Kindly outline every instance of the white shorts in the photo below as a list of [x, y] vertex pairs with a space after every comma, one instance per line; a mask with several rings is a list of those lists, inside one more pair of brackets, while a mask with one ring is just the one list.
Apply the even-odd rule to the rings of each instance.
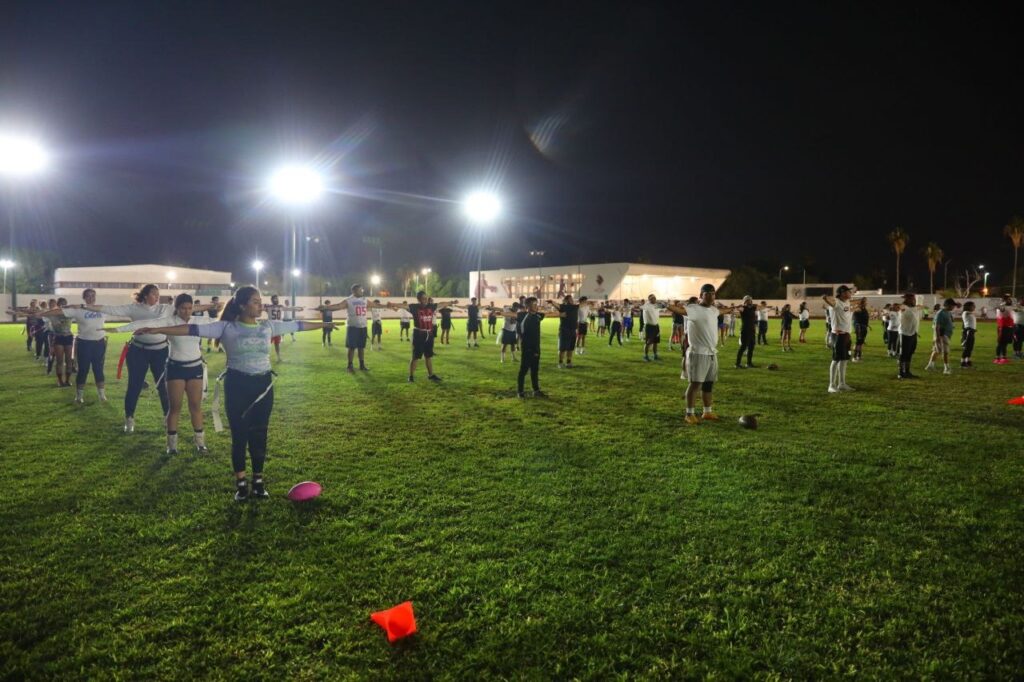
[[691, 383], [715, 382], [718, 378], [718, 360], [717, 355], [697, 354], [688, 350], [686, 356], [686, 367], [687, 375]]
[[933, 344], [933, 350], [938, 353], [948, 354], [950, 349], [950, 339], [944, 335], [937, 335]]

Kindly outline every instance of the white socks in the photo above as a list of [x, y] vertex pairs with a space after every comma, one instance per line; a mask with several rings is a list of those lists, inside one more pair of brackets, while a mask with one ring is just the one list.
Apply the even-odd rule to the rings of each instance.
[[846, 373], [848, 361], [839, 361], [839, 367], [838, 371], [839, 385], [841, 387], [846, 387]]
[[205, 435], [204, 431], [194, 431], [194, 443], [196, 447], [205, 447]]
[[830, 389], [837, 388], [840, 383], [840, 362], [833, 360], [830, 365], [829, 386]]
[[77, 387], [76, 392], [76, 401], [81, 402], [83, 402], [84, 398], [84, 388], [80, 387]]
[[105, 388], [98, 388], [97, 390], [99, 399], [102, 401], [106, 401], [107, 397], [105, 392]]
[[173, 433], [167, 433], [167, 448], [169, 451], [173, 450], [177, 450], [178, 440], [178, 436], [177, 432]]

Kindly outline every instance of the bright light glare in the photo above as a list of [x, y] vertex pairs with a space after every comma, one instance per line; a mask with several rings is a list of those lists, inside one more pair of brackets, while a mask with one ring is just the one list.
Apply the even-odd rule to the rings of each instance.
[[15, 264], [14, 262], [8, 259], [2, 259], [0, 262], [0, 268], [6, 269], [13, 268]]
[[489, 223], [498, 217], [502, 209], [501, 203], [497, 196], [492, 193], [484, 191], [476, 191], [467, 196], [463, 203], [463, 209], [467, 217], [473, 222], [479, 224], [484, 224]]
[[262, 261], [258, 260], [254, 260], [252, 263], [252, 268], [256, 270], [258, 272], [264, 268], [264, 264]]
[[172, 271], [168, 271], [166, 274], [168, 281], [172, 281], [176, 279], [176, 273]]
[[424, 268], [421, 270], [421, 274], [425, 276], [432, 272], [432, 268]]
[[269, 190], [274, 197], [283, 203], [291, 205], [302, 205], [311, 203], [320, 197], [324, 189], [322, 176], [310, 168], [302, 166], [293, 165], [283, 167], [272, 175], [269, 184]]
[[37, 141], [30, 138], [0, 135], [0, 175], [27, 177], [41, 173], [47, 169], [50, 163], [49, 155], [43, 146]]
[[370, 279], [371, 283], [375, 286], [379, 285], [381, 281], [381, 279], [379, 275], [373, 274]]
[[301, 275], [301, 271], [299, 268], [296, 268], [292, 269], [291, 273], [293, 277], [298, 277]]

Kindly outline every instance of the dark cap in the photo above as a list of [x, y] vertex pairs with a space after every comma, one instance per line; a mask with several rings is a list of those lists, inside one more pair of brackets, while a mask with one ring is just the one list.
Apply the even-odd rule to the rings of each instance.
[[702, 295], [706, 293], [714, 293], [716, 290], [713, 284], [708, 283], [701, 286], [700, 292]]
[[850, 287], [846, 285], [840, 285], [837, 289], [837, 294], [841, 294], [852, 291]]
[[951, 298], [947, 298], [944, 302], [944, 306], [952, 307], [956, 307], [957, 304], [955, 300]]

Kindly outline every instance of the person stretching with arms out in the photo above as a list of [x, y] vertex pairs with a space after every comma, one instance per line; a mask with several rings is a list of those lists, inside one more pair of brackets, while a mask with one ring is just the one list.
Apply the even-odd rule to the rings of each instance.
[[[689, 382], [686, 392], [686, 413], [684, 421], [689, 425], [698, 425], [705, 421], [718, 421], [718, 417], [713, 411], [713, 386], [718, 377], [718, 366], [717, 349], [719, 332], [718, 325], [719, 310], [715, 305], [715, 288], [711, 283], [701, 286], [699, 303], [682, 306], [669, 305], [668, 309], [672, 312], [677, 312], [685, 316], [687, 321], [686, 328], [688, 347], [686, 353], [686, 375]], [[696, 397], [700, 392], [703, 405], [703, 412], [701, 418], [696, 415]]]
[[830, 314], [832, 327], [831, 332], [833, 337], [832, 354], [828, 392], [835, 393], [855, 390], [846, 383], [846, 368], [850, 358], [852, 323], [851, 289], [845, 285], [841, 285], [836, 289], [837, 297], [826, 295], [821, 298]]
[[235, 480], [235, 501], [242, 502], [250, 497], [246, 467], [246, 450], [251, 460], [253, 476], [251, 497], [269, 498], [264, 482], [263, 471], [267, 453], [268, 427], [274, 401], [273, 374], [270, 362], [271, 338], [296, 331], [320, 330], [324, 325], [317, 322], [260, 320], [263, 311], [260, 293], [254, 286], [240, 287], [224, 308], [219, 321], [203, 325], [184, 324], [156, 329], [144, 328], [135, 330], [136, 335], [194, 336], [208, 338], [219, 338], [227, 356], [227, 368], [224, 374], [225, 407], [231, 430], [231, 454]]
[[348, 315], [346, 327], [347, 368], [348, 373], [354, 373], [353, 359], [357, 352], [361, 371], [368, 371], [365, 361], [365, 350], [367, 339], [367, 313], [370, 308], [387, 307], [377, 303], [369, 302], [363, 295], [363, 288], [360, 284], [356, 284], [351, 287], [352, 295], [336, 304], [322, 306], [321, 310], [346, 310]]

